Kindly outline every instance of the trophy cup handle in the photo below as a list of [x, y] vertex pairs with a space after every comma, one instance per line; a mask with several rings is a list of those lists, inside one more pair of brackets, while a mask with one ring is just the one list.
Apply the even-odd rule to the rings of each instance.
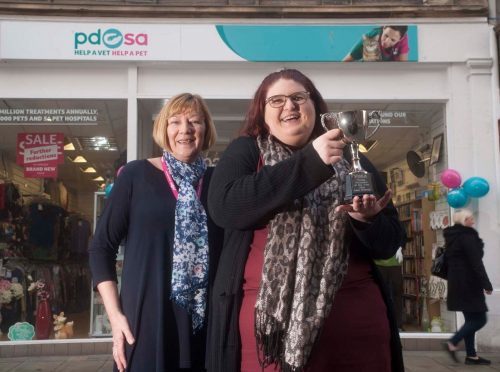
[[[365, 139], [366, 140], [372, 137], [377, 131], [380, 127], [381, 123], [380, 119], [381, 117], [381, 111], [372, 111], [367, 113], [367, 119]], [[371, 119], [377, 119], [375, 128], [368, 135], [368, 127]]]
[[[328, 112], [320, 115], [320, 120], [322, 125], [326, 132], [332, 129], [338, 128], [337, 119], [337, 114], [334, 112]], [[328, 126], [326, 122], [327, 119], [333, 119], [334, 123], [335, 126], [331, 127]]]

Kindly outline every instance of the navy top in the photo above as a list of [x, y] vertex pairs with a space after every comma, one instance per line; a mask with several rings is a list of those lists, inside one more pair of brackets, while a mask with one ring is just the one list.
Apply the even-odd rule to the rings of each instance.
[[[206, 328], [193, 335], [189, 314], [170, 300], [171, 286], [172, 252], [174, 236], [175, 205], [176, 201], [162, 171], [146, 160], [138, 160], [128, 163], [117, 178], [102, 214], [99, 219], [90, 250], [90, 266], [95, 286], [103, 281], [117, 280], [115, 263], [119, 244], [126, 237], [121, 285], [120, 299], [122, 310], [128, 321], [136, 341], [132, 347], [126, 343], [127, 371], [167, 371], [185, 368], [202, 369], [205, 353]], [[207, 212], [210, 250], [209, 282], [212, 283], [224, 233], [213, 222], [206, 207], [208, 187], [212, 171], [209, 167], [204, 177], [201, 200]]]

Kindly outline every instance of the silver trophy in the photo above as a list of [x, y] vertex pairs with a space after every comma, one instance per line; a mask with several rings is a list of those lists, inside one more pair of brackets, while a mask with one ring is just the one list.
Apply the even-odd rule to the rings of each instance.
[[[354, 196], [361, 196], [365, 194], [376, 194], [373, 175], [363, 169], [360, 163], [359, 152], [359, 144], [363, 143], [372, 136], [380, 128], [381, 111], [355, 110], [353, 111], [331, 112], [321, 114], [321, 123], [326, 131], [333, 129], [338, 128], [343, 132], [344, 137], [349, 143], [350, 151], [352, 158], [352, 171], [346, 176], [346, 180], [344, 188], [344, 198], [346, 202], [350, 202]], [[369, 124], [375, 124], [374, 128], [369, 134]]]

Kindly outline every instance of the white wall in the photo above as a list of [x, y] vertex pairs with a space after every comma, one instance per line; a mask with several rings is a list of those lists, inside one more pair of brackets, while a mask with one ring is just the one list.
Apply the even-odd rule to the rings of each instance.
[[12, 61], [0, 64], [0, 98], [109, 98], [126, 98], [128, 85], [127, 76], [127, 65], [118, 63], [113, 64], [95, 64], [75, 62], [71, 63], [53, 62], [41, 62]]

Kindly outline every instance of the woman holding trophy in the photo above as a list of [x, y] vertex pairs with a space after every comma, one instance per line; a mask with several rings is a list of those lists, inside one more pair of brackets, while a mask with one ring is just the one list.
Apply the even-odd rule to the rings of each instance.
[[391, 195], [373, 166], [365, 157], [359, 162], [373, 177], [375, 187], [383, 196], [353, 194], [350, 204], [344, 204], [345, 183], [348, 178], [355, 179], [351, 173], [350, 154], [346, 147], [350, 139], [339, 129], [323, 130], [320, 114], [327, 111], [326, 103], [310, 79], [297, 70], [286, 69], [269, 74], [259, 86], [249, 109], [241, 137], [229, 145], [220, 160], [212, 178], [209, 194], [209, 209], [215, 221], [227, 230], [212, 295], [207, 354], [207, 371], [242, 371], [273, 370], [277, 366], [283, 371], [404, 371], [399, 337], [389, 301], [373, 259], [390, 257], [395, 254], [404, 235], [395, 209], [390, 201]]

